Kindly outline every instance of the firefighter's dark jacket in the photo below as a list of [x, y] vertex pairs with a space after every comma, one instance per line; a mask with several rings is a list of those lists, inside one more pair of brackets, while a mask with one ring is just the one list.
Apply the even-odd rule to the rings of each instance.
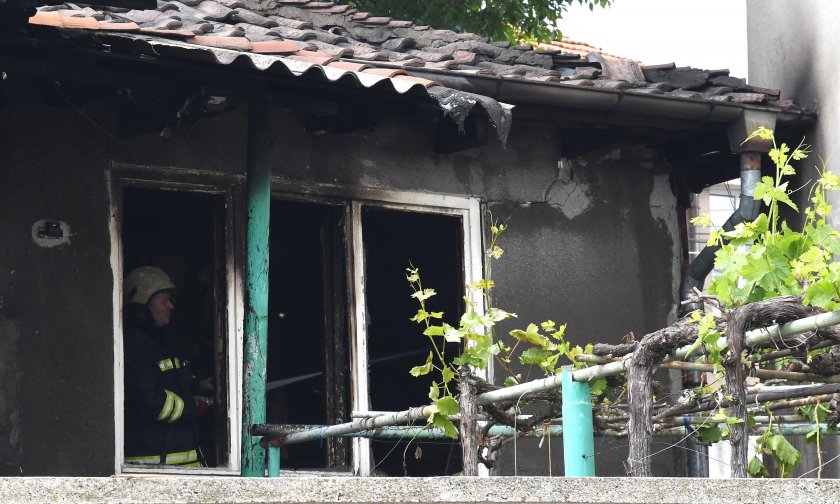
[[168, 327], [160, 328], [144, 320], [126, 320], [124, 333], [125, 433], [125, 458], [127, 462], [153, 464], [186, 464], [197, 463], [196, 453], [197, 443], [193, 421], [196, 417], [196, 406], [190, 391], [191, 380], [188, 370], [176, 355], [175, 340]]

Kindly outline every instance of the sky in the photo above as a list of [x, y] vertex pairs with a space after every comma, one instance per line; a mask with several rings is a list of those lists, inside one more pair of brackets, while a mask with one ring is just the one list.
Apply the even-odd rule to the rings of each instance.
[[558, 24], [565, 37], [589, 43], [615, 55], [635, 59], [647, 64], [675, 63], [680, 66], [710, 69], [728, 68], [734, 77], [747, 77], [746, 0], [613, 0], [613, 5], [605, 9], [597, 7], [593, 10], [575, 4]]

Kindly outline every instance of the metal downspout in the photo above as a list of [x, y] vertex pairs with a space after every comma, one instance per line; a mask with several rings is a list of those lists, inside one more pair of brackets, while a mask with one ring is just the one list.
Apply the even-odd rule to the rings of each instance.
[[[742, 152], [741, 157], [741, 189], [738, 208], [723, 225], [723, 230], [730, 231], [739, 223], [752, 221], [757, 218], [761, 207], [761, 202], [754, 199], [755, 187], [761, 176], [761, 154], [757, 152]], [[719, 245], [707, 245], [694, 260], [684, 274], [679, 300], [684, 301], [690, 297], [695, 287], [702, 292], [706, 278], [714, 267], [715, 253], [720, 249]], [[686, 474], [690, 477], [708, 477], [709, 471], [708, 448], [699, 443], [693, 435], [685, 438], [686, 458]], [[683, 389], [690, 389], [700, 385], [700, 372], [683, 372]], [[703, 310], [703, 302], [680, 304], [679, 313], [681, 317], [695, 310]]]
[[[741, 188], [738, 207], [723, 225], [724, 231], [732, 231], [737, 224], [745, 222], [751, 222], [758, 217], [762, 202], [754, 200], [755, 188], [761, 177], [761, 152], [742, 152], [740, 156], [740, 172]], [[707, 245], [692, 262], [684, 275], [679, 300], [684, 301], [690, 297], [694, 288], [702, 291], [705, 280], [714, 267], [715, 253], [720, 249], [719, 245]], [[701, 302], [681, 304], [680, 315], [682, 316], [695, 310], [704, 309]]]
[[270, 153], [270, 109], [267, 98], [263, 96], [248, 102], [247, 173], [247, 292], [244, 342], [241, 476], [260, 477], [265, 475], [266, 466], [264, 449], [259, 445], [259, 438], [250, 434], [250, 425], [266, 423], [266, 384], [268, 304], [269, 228], [271, 158]]

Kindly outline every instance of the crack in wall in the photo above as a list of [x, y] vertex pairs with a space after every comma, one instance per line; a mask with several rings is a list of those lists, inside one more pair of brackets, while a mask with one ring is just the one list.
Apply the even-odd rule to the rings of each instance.
[[576, 165], [583, 167], [587, 165], [586, 161], [561, 158], [558, 162], [557, 170], [554, 178], [549, 184], [544, 193], [543, 203], [559, 209], [568, 219], [574, 219], [588, 210], [592, 205], [592, 199], [588, 191], [589, 186], [581, 182], [575, 181], [574, 169]]

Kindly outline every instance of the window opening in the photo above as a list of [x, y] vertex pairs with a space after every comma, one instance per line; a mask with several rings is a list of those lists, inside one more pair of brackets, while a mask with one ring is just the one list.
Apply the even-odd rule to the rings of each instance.
[[[225, 197], [220, 194], [160, 190], [126, 186], [123, 191], [122, 235], [123, 249], [123, 272], [127, 273], [140, 266], [155, 266], [167, 273], [178, 289], [170, 324], [174, 329], [181, 358], [193, 377], [193, 394], [210, 397], [214, 405], [208, 414], [194, 422], [201, 451], [208, 467], [226, 466], [229, 462], [228, 387], [227, 351], [225, 268]], [[197, 384], [202, 381], [206, 382], [203, 388]]]
[[[425, 287], [433, 288], [439, 293], [428, 301], [433, 310], [446, 312], [443, 321], [456, 326], [463, 307], [464, 279], [464, 252], [463, 222], [461, 216], [403, 211], [364, 205], [362, 209], [362, 230], [365, 264], [365, 290], [367, 313], [368, 369], [371, 409], [393, 411], [428, 403], [429, 381], [412, 377], [408, 372], [411, 367], [424, 362], [430, 348], [419, 326], [408, 319], [417, 311], [416, 301], [410, 298], [411, 290], [405, 279], [405, 269], [410, 262], [420, 269]], [[456, 442], [414, 440], [405, 454], [405, 474], [411, 476], [452, 475], [462, 470], [460, 450]], [[397, 443], [381, 440], [371, 440], [374, 474], [400, 476], [404, 474], [403, 462], [408, 440]], [[457, 355], [457, 345], [451, 343], [446, 354]]]
[[[278, 200], [272, 200], [270, 220], [269, 318], [267, 378], [267, 422], [283, 424], [334, 424], [347, 421], [349, 416], [349, 371], [346, 289], [346, 255], [344, 241], [344, 206]], [[328, 438], [321, 445], [313, 444], [292, 445], [281, 448], [281, 459], [284, 467], [294, 469], [315, 469], [332, 468], [349, 470], [349, 441], [343, 438]]]

